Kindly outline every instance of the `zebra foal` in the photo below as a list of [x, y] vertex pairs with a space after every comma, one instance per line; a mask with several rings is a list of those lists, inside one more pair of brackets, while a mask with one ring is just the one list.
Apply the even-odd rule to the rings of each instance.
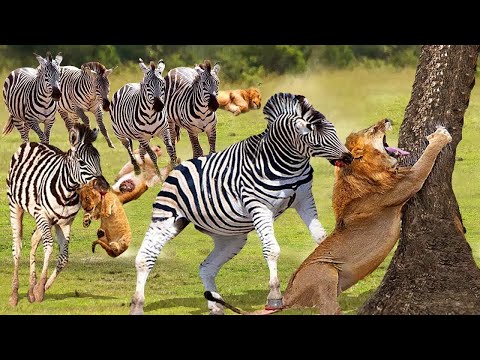
[[106, 140], [109, 147], [114, 148], [103, 121], [103, 111], [109, 111], [110, 103], [109, 99], [110, 83], [108, 78], [114, 69], [108, 69], [102, 64], [98, 62], [89, 62], [82, 65], [80, 69], [74, 66], [62, 66], [60, 72], [60, 88], [62, 96], [59, 102], [59, 106], [58, 110], [68, 129], [76, 122], [80, 119], [89, 127], [89, 119], [85, 112], [87, 111], [94, 114], [100, 131]]
[[140, 168], [133, 155], [132, 140], [137, 140], [140, 145], [139, 151], [142, 163], [147, 152], [155, 166], [157, 175], [160, 175], [155, 152], [151, 149], [149, 142], [152, 137], [157, 136], [162, 137], [168, 153], [170, 157], [171, 164], [175, 165], [176, 157], [175, 148], [173, 147], [167, 122], [165, 116], [164, 108], [165, 90], [165, 81], [161, 75], [165, 67], [163, 60], [158, 61], [158, 67], [152, 60], [148, 67], [144, 64], [143, 60], [139, 58], [139, 63], [140, 69], [145, 73], [141, 83], [130, 83], [125, 85], [115, 92], [112, 98], [110, 115], [111, 115], [113, 130], [116, 136], [121, 142], [127, 150], [136, 175], [140, 174]]
[[198, 138], [199, 133], [206, 132], [208, 139], [210, 149], [210, 153], [214, 153], [216, 144], [216, 128], [217, 122], [216, 111], [219, 106], [217, 99], [219, 83], [218, 74], [220, 69], [220, 65], [216, 63], [213, 69], [209, 60], [205, 60], [203, 64], [196, 65], [194, 69], [186, 67], [178, 67], [170, 70], [165, 78], [166, 97], [165, 98], [166, 116], [168, 120], [172, 142], [178, 141], [180, 137], [180, 128], [183, 127], [188, 133], [193, 152], [193, 157], [203, 156], [203, 151], [200, 145]]
[[[12, 306], [17, 305], [19, 283], [18, 276], [23, 230], [23, 216], [25, 212], [35, 218], [36, 228], [31, 240], [30, 263], [30, 284], [27, 297], [30, 302], [43, 300], [45, 290], [49, 288], [68, 261], [68, 249], [71, 225], [80, 207], [79, 196], [76, 191], [82, 185], [95, 178], [105, 180], [102, 175], [100, 163], [100, 155], [93, 145], [98, 133], [97, 129], [91, 130], [84, 124], [77, 123], [69, 130], [69, 139], [71, 147], [66, 153], [54, 146], [35, 142], [23, 143], [13, 155], [11, 159], [7, 181], [7, 196], [9, 201], [10, 219], [13, 236], [13, 242], [12, 251], [14, 263], [14, 271], [12, 283], [12, 293], [9, 301]], [[52, 225], [56, 231], [56, 238], [60, 248], [56, 268], [47, 280], [48, 262], [53, 249], [53, 237], [51, 231]], [[35, 252], [41, 239], [43, 240], [44, 258], [40, 281], [36, 283], [35, 260]]]
[[[42, 143], [48, 144], [49, 142], [51, 128], [55, 120], [55, 116], [61, 95], [59, 82], [60, 78], [60, 64], [63, 58], [60, 52], [53, 60], [49, 51], [45, 59], [39, 55], [34, 54], [40, 65], [35, 69], [28, 67], [17, 68], [8, 75], [4, 83], [3, 93], [4, 100], [10, 115], [3, 130], [3, 135], [7, 135], [16, 127], [20, 133], [23, 143], [29, 142], [29, 130], [33, 129], [37, 134]], [[44, 123], [44, 131], [41, 130], [39, 123]]]
[[[280, 248], [274, 234], [273, 221], [288, 208], [293, 206], [308, 227], [315, 241], [319, 243], [326, 237], [326, 233], [318, 218], [312, 190], [313, 169], [309, 162], [311, 156], [327, 158], [331, 164], [340, 166], [353, 160], [352, 156], [340, 140], [333, 125], [302, 96], [285, 93], [277, 93], [270, 98], [264, 108], [263, 112], [268, 123], [265, 131], [234, 144], [220, 152], [182, 162], [167, 177], [153, 205], [152, 220], [136, 257], [137, 280], [135, 293], [132, 300], [131, 314], [143, 313], [145, 282], [163, 246], [192, 222], [198, 230], [211, 236], [214, 242], [214, 249], [200, 265], [200, 274], [205, 290], [213, 292], [216, 298], [220, 298], [215, 282], [216, 275], [222, 266], [242, 249], [250, 231], [256, 230], [262, 242], [263, 254], [270, 272], [267, 307], [282, 307], [282, 299], [277, 271], [277, 264]], [[223, 314], [223, 306], [209, 300], [208, 307], [212, 314]]]

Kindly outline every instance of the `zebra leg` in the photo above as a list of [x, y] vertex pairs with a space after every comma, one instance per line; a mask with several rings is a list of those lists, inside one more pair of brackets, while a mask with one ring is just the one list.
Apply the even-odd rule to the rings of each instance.
[[81, 119], [83, 123], [89, 127], [90, 127], [90, 120], [86, 114], [84, 112], [82, 108], [76, 107], [75, 110], [75, 114]]
[[130, 157], [130, 160], [134, 168], [135, 175], [140, 175], [141, 171], [141, 170], [133, 154], [132, 144], [132, 140], [125, 138], [119, 138], [119, 139], [127, 150], [128, 153]]
[[58, 275], [63, 269], [68, 262], [69, 252], [69, 241], [71, 224], [67, 224], [59, 225], [55, 225], [57, 241], [59, 245], [59, 253], [56, 267], [50, 276], [48, 280], [45, 285], [45, 290], [49, 289], [54, 281]]
[[36, 301], [39, 302], [43, 301], [45, 290], [45, 284], [47, 280], [48, 263], [53, 249], [53, 239], [51, 231], [51, 226], [47, 218], [42, 214], [41, 214], [39, 209], [35, 209], [35, 219], [37, 228], [41, 231], [43, 241], [44, 257], [42, 272], [40, 278], [39, 282], [34, 286], [33, 293]]
[[216, 151], [216, 122], [217, 124], [216, 115], [215, 118], [211, 126], [205, 130], [208, 139], [210, 150], [209, 148], [209, 153], [215, 153]]
[[36, 284], [36, 260], [35, 256], [38, 245], [42, 237], [40, 232], [37, 227], [31, 237], [30, 265], [30, 275], [29, 282], [28, 299], [30, 303], [35, 302], [35, 297], [33, 291]]
[[67, 130], [70, 130], [73, 126], [75, 123], [75, 121], [69, 117], [69, 113], [68, 112], [64, 110], [59, 108], [58, 111], [61, 117], [64, 121]]
[[[212, 235], [215, 245], [213, 251], [208, 256], [200, 265], [200, 276], [204, 285], [205, 291], [211, 291], [216, 298], [221, 298], [217, 291], [215, 279], [220, 269], [224, 264], [235, 256], [242, 249], [245, 244], [247, 239], [247, 235], [231, 236]], [[208, 307], [211, 315], [223, 315], [224, 311], [223, 305], [212, 301], [208, 301]]]
[[115, 148], [115, 147], [110, 139], [106, 128], [103, 121], [103, 111], [100, 106], [98, 106], [95, 115], [97, 123], [102, 134], [106, 140], [109, 147], [111, 148]]
[[280, 253], [280, 247], [274, 235], [273, 220], [273, 216], [272, 212], [257, 202], [252, 202], [248, 205], [253, 206], [249, 211], [252, 217], [253, 223], [262, 243], [262, 252], [268, 266], [270, 274], [269, 285], [270, 291], [267, 297], [267, 308], [282, 308], [282, 297], [280, 289], [280, 284], [277, 271], [277, 264]]
[[22, 244], [23, 226], [22, 222], [23, 220], [24, 210], [18, 206], [12, 205], [14, 206], [10, 206], [10, 219], [12, 230], [13, 239], [12, 248], [12, 252], [14, 263], [14, 270], [12, 282], [12, 292], [8, 303], [12, 306], [16, 306], [18, 303], [18, 296], [19, 280], [18, 276], [19, 272], [19, 262], [21, 251]]
[[26, 119], [26, 122], [29, 128], [30, 128], [36, 132], [39, 138], [41, 143], [46, 144], [48, 144], [48, 140], [45, 135], [45, 134], [41, 129], [36, 119]]
[[29, 132], [30, 128], [27, 123], [20, 119], [12, 117], [13, 121], [12, 119], [14, 125], [20, 133], [22, 140], [22, 142], [27, 143], [29, 142]]
[[47, 120], [45, 122], [45, 128], [44, 132], [47, 143], [49, 143], [50, 135], [52, 126], [53, 126], [55, 119], [54, 117], [53, 119]]
[[170, 162], [172, 166], [172, 168], [175, 167], [177, 158], [176, 155], [176, 150], [174, 144], [173, 146], [173, 141], [174, 141], [171, 136], [171, 132], [168, 126], [163, 132], [162, 136], [163, 138], [164, 143], [170, 158]]
[[174, 217], [168, 217], [158, 221], [152, 221], [139, 250], [137, 254], [135, 263], [137, 274], [136, 289], [131, 302], [131, 306], [130, 315], [137, 315], [143, 314], [143, 308], [145, 299], [144, 294], [145, 284], [149, 273], [153, 267], [160, 252], [164, 245], [171, 239], [177, 235], [188, 225], [189, 221], [184, 218], [175, 219]]
[[193, 152], [193, 157], [195, 158], [203, 156], [203, 151], [200, 145], [198, 138], [198, 134], [193, 134], [195, 133], [188, 132]]
[[315, 242], [319, 244], [327, 237], [327, 233], [319, 220], [313, 195], [311, 190], [312, 182], [305, 184], [301, 185], [297, 190], [297, 195], [295, 200], [292, 204], [291, 207], [295, 209], [301, 218], [307, 226]]
[[[147, 141], [143, 139], [139, 141], [141, 147], [140, 152], [141, 159], [144, 165], [145, 163], [144, 156], [146, 150], [152, 161], [155, 166], [155, 171], [158, 176], [161, 177], [157, 162], [157, 157], [155, 153], [151, 148], [148, 141]], [[143, 148], [143, 152], [142, 154], [142, 150]]]

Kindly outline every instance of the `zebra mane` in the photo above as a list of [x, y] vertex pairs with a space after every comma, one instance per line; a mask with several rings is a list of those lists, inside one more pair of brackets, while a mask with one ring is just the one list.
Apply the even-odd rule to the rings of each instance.
[[289, 93], [277, 93], [269, 98], [263, 109], [263, 113], [269, 125], [277, 119], [281, 115], [299, 115], [307, 120], [314, 119], [321, 119], [325, 118], [323, 114], [313, 108], [313, 107], [303, 95], [297, 95]]
[[105, 73], [106, 69], [106, 67], [102, 64], [98, 62], [89, 62], [82, 64], [81, 68], [88, 67], [92, 70], [93, 70], [98, 73], [97, 74], [101, 76]]
[[78, 122], [74, 124], [74, 127], [78, 130], [80, 142], [82, 142], [86, 145], [91, 144], [96, 140], [98, 134], [98, 130], [93, 130], [89, 128], [90, 127], [82, 123]]

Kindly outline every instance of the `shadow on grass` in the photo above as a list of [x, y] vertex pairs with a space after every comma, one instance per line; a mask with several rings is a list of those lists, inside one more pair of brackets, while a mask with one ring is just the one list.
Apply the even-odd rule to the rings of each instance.
[[[148, 303], [148, 299], [146, 299], [146, 304], [144, 308], [145, 314], [160, 309], [181, 307], [194, 308], [195, 310], [188, 311], [190, 315], [200, 315], [208, 313], [207, 300], [204, 298], [203, 293], [198, 296], [185, 298], [175, 298], [162, 300], [151, 303]], [[268, 291], [262, 290], [251, 290], [238, 295], [223, 295], [225, 301], [245, 311], [251, 311], [258, 310], [265, 303]], [[226, 309], [225, 314], [233, 313], [230, 310]], [[256, 308], [251, 307], [256, 305]]]
[[49, 294], [47, 291], [45, 294], [45, 299], [43, 300], [55, 300], [55, 301], [68, 299], [69, 298], [78, 298], [99, 299], [119, 299], [116, 297], [97, 295], [92, 294], [83, 292], [73, 291], [75, 292], [69, 292], [61, 294]]
[[347, 294], [342, 294], [339, 298], [339, 303], [342, 310], [342, 313], [347, 314], [355, 315], [360, 307], [364, 304], [375, 291], [375, 288], [364, 292], [357, 295]]

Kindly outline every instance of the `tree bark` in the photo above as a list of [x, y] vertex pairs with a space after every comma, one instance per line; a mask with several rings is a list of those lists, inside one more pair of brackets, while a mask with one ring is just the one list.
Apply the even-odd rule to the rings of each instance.
[[461, 215], [452, 186], [452, 175], [455, 163], [456, 149], [461, 139], [465, 112], [469, 104], [470, 94], [475, 82], [476, 64], [480, 45], [436, 45], [422, 47], [411, 96], [399, 134], [399, 146], [412, 154], [404, 165], [412, 165], [425, 149], [428, 143], [425, 137], [435, 131], [437, 125], [444, 125], [452, 135], [453, 141], [443, 149], [423, 187], [403, 208], [402, 226], [399, 244], [381, 285], [360, 309], [359, 314], [480, 314], [480, 270], [475, 263], [471, 249], [465, 238]]

